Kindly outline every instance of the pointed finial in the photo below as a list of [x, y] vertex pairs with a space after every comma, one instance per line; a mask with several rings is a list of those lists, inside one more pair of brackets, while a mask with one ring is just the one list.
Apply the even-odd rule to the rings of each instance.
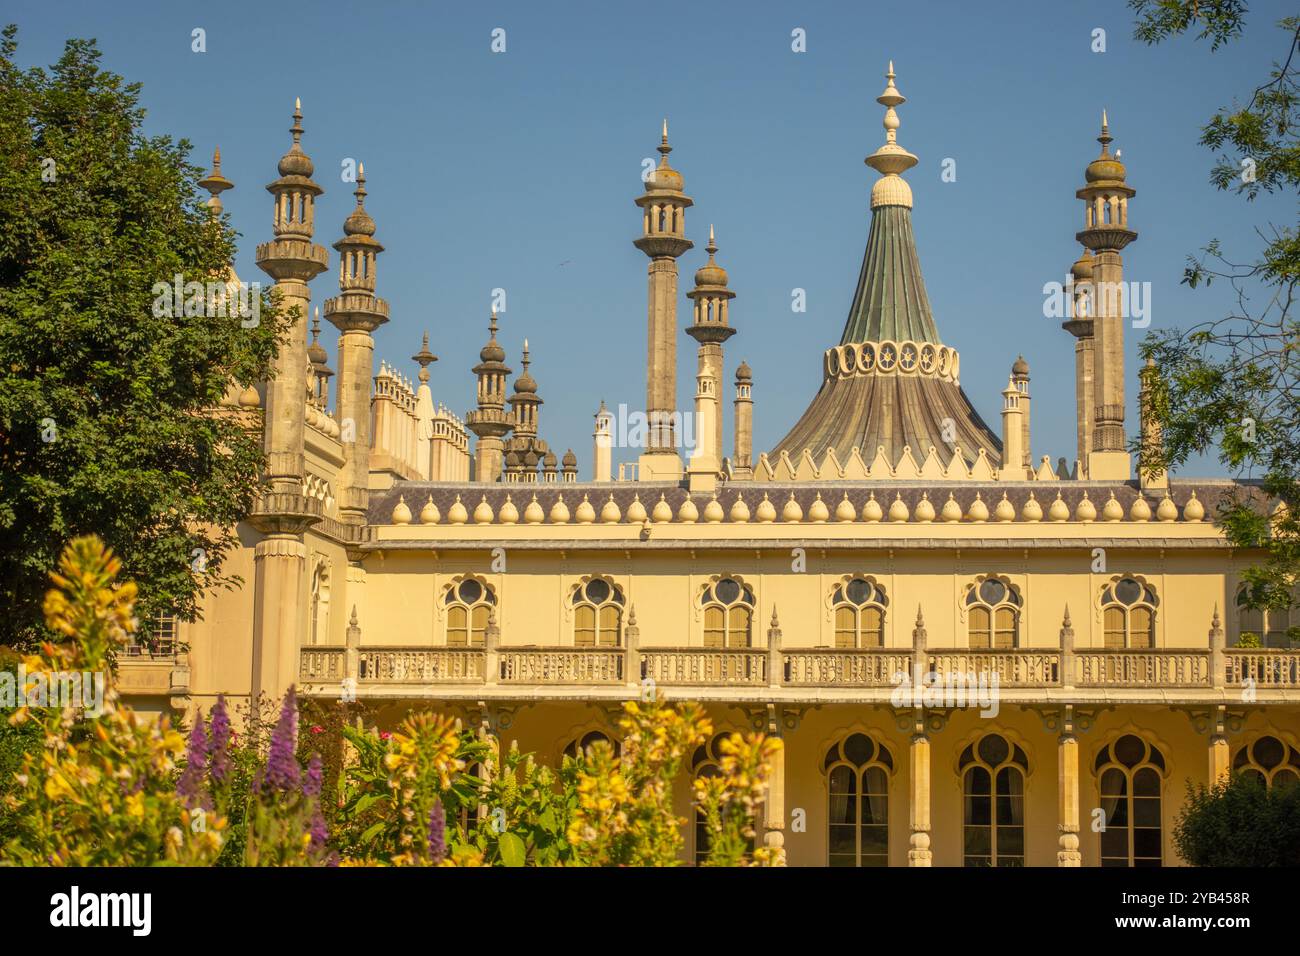
[[439, 359], [429, 349], [429, 336], [427, 331], [423, 334], [422, 343], [422, 347], [420, 351], [412, 356], [412, 360], [420, 365], [419, 381], [426, 384], [429, 380], [428, 366]]
[[1068, 603], [1066, 603], [1064, 608], [1063, 627], [1067, 629], [1072, 627], [1072, 625]]
[[351, 612], [350, 622], [350, 626], [354, 627], [358, 627], [358, 622], [357, 609], [355, 605], [354, 605]]
[[668, 158], [668, 154], [672, 151], [672, 147], [668, 144], [668, 132], [667, 119], [665, 118], [663, 122], [661, 145], [657, 148], [661, 155], [660, 167], [667, 166]]
[[[920, 603], [918, 603], [918, 608], [916, 622], [916, 626], [919, 628], [924, 627], [924, 623], [922, 607]], [[891, 72], [892, 70], [892, 61], [891, 63]]]
[[296, 98], [293, 116], [294, 122], [290, 130], [293, 136], [293, 141], [295, 145], [300, 144], [303, 128], [301, 123], [302, 117], [300, 98]]
[[883, 124], [886, 134], [886, 143], [865, 159], [865, 163], [884, 176], [872, 187], [871, 208], [888, 205], [898, 205], [910, 208], [912, 204], [910, 187], [898, 175], [916, 165], [919, 160], [897, 143], [897, 131], [900, 125], [896, 107], [907, 101], [895, 85], [895, 76], [892, 60], [886, 76], [887, 86], [876, 101], [886, 108]]
[[780, 625], [779, 624], [776, 605], [774, 604], [773, 606], [771, 624], [772, 627], [776, 627]]
[[1105, 109], [1103, 109], [1101, 132], [1098, 141], [1102, 146], [1102, 156], [1108, 155], [1109, 144], [1113, 141], [1113, 137], [1109, 133], [1107, 117]]
[[318, 337], [320, 328], [319, 321], [319, 306], [316, 306], [315, 309], [311, 328], [313, 339], [313, 343], [315, 343]]
[[221, 158], [219, 146], [214, 149], [212, 168], [209, 174], [203, 179], [198, 182], [199, 186], [210, 193], [210, 198], [207, 203], [213, 215], [219, 215], [223, 209], [219, 194], [226, 190], [234, 188], [234, 184], [224, 177], [221, 172]]

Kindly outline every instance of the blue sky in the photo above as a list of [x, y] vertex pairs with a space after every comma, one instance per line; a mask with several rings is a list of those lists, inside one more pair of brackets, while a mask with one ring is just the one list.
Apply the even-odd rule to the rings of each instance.
[[[48, 65], [71, 35], [97, 38], [107, 67], [143, 84], [148, 131], [188, 138], [202, 164], [220, 144], [225, 174], [238, 188], [222, 197], [242, 238], [236, 268], [244, 280], [258, 279], [253, 247], [270, 236], [272, 204], [264, 189], [286, 147], [294, 97], [302, 97], [306, 148], [325, 192], [317, 205], [317, 242], [333, 243], [354, 200], [340, 174], [345, 159], [363, 160], [380, 241], [379, 291], [392, 305], [392, 321], [377, 333], [376, 354], [414, 375], [422, 331], [431, 333], [434, 395], [463, 414], [474, 402], [471, 367], [484, 340], [492, 288], [508, 291], [501, 335], [517, 373], [521, 339], [529, 337], [542, 398], [542, 433], [559, 452], [571, 446], [589, 473], [592, 416], [600, 400], [641, 408], [645, 396], [646, 258], [630, 244], [640, 230], [641, 161], [654, 153], [664, 115], [688, 196], [687, 232], [697, 245], [681, 259], [683, 295], [700, 265], [711, 222], [735, 291], [724, 395], [741, 358], [754, 367], [756, 453], [780, 440], [819, 387], [822, 351], [840, 339], [867, 233], [872, 172], [861, 161], [884, 141], [878, 96], [891, 57], [905, 96], [898, 141], [921, 159], [910, 173], [917, 243], [940, 336], [962, 353], [962, 385], [995, 430], [1010, 363], [1022, 351], [1032, 366], [1033, 454], [1074, 457], [1073, 339], [1043, 313], [1043, 283], [1061, 279], [1078, 254], [1083, 167], [1093, 158], [1103, 106], [1136, 191], [1129, 217], [1140, 238], [1125, 252], [1126, 279], [1151, 283], [1152, 328], [1183, 326], [1224, 315], [1232, 304], [1227, 287], [1193, 291], [1179, 284], [1186, 256], [1216, 237], [1239, 262], [1253, 258], [1262, 244], [1255, 229], [1295, 220], [1293, 199], [1246, 200], [1214, 191], [1207, 179], [1213, 157], [1195, 141], [1214, 109], [1248, 97], [1287, 42], [1275, 25], [1291, 4], [1253, 3], [1245, 37], [1216, 52], [1187, 38], [1149, 48], [1132, 39], [1133, 15], [1121, 0], [1088, 3], [608, 3], [103, 3], [10, 1], [1, 20], [19, 23], [20, 62]], [[694, 390], [695, 344], [682, 333], [678, 342], [680, 407], [689, 409]], [[1140, 331], [1126, 331], [1129, 428], [1136, 428], [1136, 347]], [[316, 304], [337, 292], [333, 268], [311, 284]], [[808, 312], [791, 312], [793, 288], [806, 289]], [[205, 29], [207, 53], [191, 52], [193, 29]], [[806, 30], [807, 53], [790, 49], [795, 28]], [[956, 160], [956, 182], [940, 181], [943, 160]], [[489, 49], [495, 28], [505, 29], [506, 53]], [[1096, 28], [1105, 29], [1106, 53], [1090, 50]]]

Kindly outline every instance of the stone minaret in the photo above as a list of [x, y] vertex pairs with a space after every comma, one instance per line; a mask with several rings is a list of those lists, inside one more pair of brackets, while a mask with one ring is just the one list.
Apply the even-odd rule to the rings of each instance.
[[1093, 258], [1086, 248], [1071, 269], [1073, 292], [1071, 317], [1061, 327], [1076, 337], [1075, 354], [1075, 368], [1077, 435], [1077, 478], [1086, 479], [1093, 424], [1094, 380], [1094, 349], [1092, 307]]
[[256, 254], [257, 266], [273, 278], [285, 311], [297, 310], [285, 340], [277, 353], [274, 378], [268, 383], [265, 440], [271, 490], [276, 493], [299, 493], [304, 469], [304, 428], [307, 358], [307, 323], [310, 310], [309, 281], [328, 267], [328, 251], [312, 242], [314, 227], [314, 198], [324, 192], [311, 178], [315, 166], [301, 148], [302, 132], [300, 102], [296, 102], [291, 131], [293, 139], [291, 148], [278, 163], [280, 178], [266, 187], [275, 200], [273, 241], [259, 245]]
[[495, 482], [500, 480], [502, 472], [504, 439], [514, 426], [513, 416], [505, 411], [506, 381], [512, 370], [504, 364], [505, 352], [496, 339], [497, 315], [493, 310], [489, 323], [490, 338], [480, 352], [481, 363], [472, 369], [477, 378], [477, 408], [466, 416], [466, 425], [478, 438], [475, 459], [475, 480], [481, 482]]
[[363, 164], [359, 169], [355, 192], [356, 207], [344, 222], [343, 237], [332, 246], [340, 253], [339, 283], [340, 295], [325, 302], [325, 316], [340, 332], [336, 411], [345, 457], [339, 506], [341, 520], [348, 524], [361, 525], [366, 523], [369, 498], [371, 436], [371, 385], [373, 373], [373, 331], [389, 319], [389, 304], [376, 296], [376, 257], [384, 248], [374, 237], [375, 223], [363, 206], [366, 193]]
[[248, 520], [263, 536], [254, 547], [254, 594], [251, 693], [279, 697], [295, 679], [300, 632], [305, 616], [300, 605], [307, 553], [302, 533], [321, 518], [318, 502], [303, 495], [305, 425], [309, 379], [306, 332], [310, 301], [307, 283], [327, 268], [328, 252], [313, 242], [314, 200], [323, 190], [310, 178], [315, 167], [301, 148], [301, 108], [296, 102], [291, 131], [294, 143], [278, 164], [279, 178], [266, 188], [274, 196], [273, 240], [256, 247], [256, 263], [272, 279], [291, 322], [275, 358], [273, 378], [266, 384], [265, 444], [269, 490], [260, 498]]
[[681, 478], [682, 466], [677, 452], [674, 419], [676, 411], [676, 354], [677, 258], [694, 245], [684, 235], [684, 211], [693, 201], [682, 192], [683, 178], [668, 163], [669, 146], [665, 119], [659, 150], [661, 162], [646, 180], [646, 192], [634, 201], [643, 210], [643, 234], [633, 244], [650, 258], [648, 273], [648, 326], [647, 415], [649, 425], [645, 453], [640, 457], [639, 477], [644, 480]]
[[593, 435], [593, 481], [606, 482], [612, 480], [612, 419], [603, 399], [595, 418], [595, 425]]
[[515, 382], [515, 392], [509, 399], [514, 426], [513, 435], [509, 442], [510, 452], [506, 457], [508, 471], [514, 470], [509, 479], [536, 482], [538, 478], [537, 470], [547, 449], [538, 445], [539, 409], [543, 402], [538, 392], [538, 384], [528, 369], [531, 363], [528, 342], [525, 338], [522, 356], [522, 372]]
[[729, 302], [736, 294], [727, 288], [728, 279], [726, 271], [715, 262], [717, 248], [712, 225], [707, 249], [708, 262], [696, 272], [694, 289], [687, 295], [693, 302], [693, 323], [685, 331], [699, 343], [696, 401], [695, 401], [697, 445], [688, 465], [691, 490], [710, 491], [714, 490], [721, 465], [722, 428], [721, 423], [721, 388], [723, 365], [723, 343], [737, 331], [729, 325]]
[[748, 364], [742, 361], [736, 371], [735, 384], [734, 417], [734, 457], [732, 465], [733, 476], [740, 479], [750, 479], [753, 475], [752, 449], [753, 445], [753, 425], [752, 372]]
[[1021, 394], [1013, 376], [1009, 377], [1007, 388], [1002, 391], [1003, 399], [1002, 419], [1003, 463], [999, 471], [999, 479], [1019, 481], [1027, 479], [1028, 473], [1025, 465], [1022, 445], [1023, 439], [1023, 409], [1021, 405]]
[[430, 480], [439, 480], [434, 466], [433, 445], [437, 415], [429, 385], [430, 376], [428, 366], [439, 359], [429, 349], [429, 337], [426, 331], [423, 336], [421, 351], [412, 356], [412, 360], [419, 365], [416, 414], [418, 423], [417, 430], [417, 452], [416, 456], [417, 470], [423, 478]]
[[1012, 380], [1019, 394], [1019, 402], [1022, 424], [1022, 439], [1023, 465], [1027, 468], [1033, 468], [1030, 440], [1030, 416], [1031, 398], [1029, 388], [1029, 366], [1023, 355], [1019, 355], [1012, 368]]
[[1125, 182], [1126, 171], [1122, 163], [1109, 153], [1110, 136], [1106, 116], [1103, 111], [1101, 136], [1097, 137], [1102, 146], [1101, 154], [1085, 170], [1086, 185], [1075, 193], [1085, 204], [1085, 227], [1075, 238], [1095, 252], [1093, 269], [1094, 401], [1094, 423], [1087, 472], [1091, 480], [1128, 480], [1132, 474], [1124, 427], [1125, 408], [1123, 336], [1125, 309], [1121, 250], [1137, 237], [1128, 227], [1126, 202], [1136, 194]]

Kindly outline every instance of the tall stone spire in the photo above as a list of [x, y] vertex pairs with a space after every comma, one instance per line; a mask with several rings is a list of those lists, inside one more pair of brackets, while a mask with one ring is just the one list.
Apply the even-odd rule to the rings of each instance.
[[732, 465], [733, 474], [740, 479], [752, 478], [753, 474], [752, 446], [753, 432], [752, 369], [743, 360], [735, 372], [734, 425], [734, 453]]
[[665, 118], [659, 151], [661, 155], [659, 165], [645, 180], [646, 192], [634, 201], [643, 210], [643, 233], [633, 244], [649, 257], [647, 397], [647, 416], [649, 424], [646, 450], [640, 459], [639, 477], [644, 480], [681, 478], [682, 466], [676, 448], [677, 439], [674, 421], [676, 409], [676, 315], [678, 269], [676, 260], [694, 244], [684, 236], [684, 210], [694, 203], [683, 192], [683, 177], [669, 165], [668, 157], [672, 149], [668, 142], [667, 123]]
[[436, 480], [432, 442], [435, 430], [434, 423], [436, 412], [429, 383], [430, 375], [428, 367], [439, 359], [429, 350], [429, 337], [427, 331], [423, 335], [421, 350], [410, 358], [421, 368], [418, 374], [419, 384], [416, 391], [417, 446], [416, 464], [418, 473], [425, 479]]
[[505, 352], [497, 340], [497, 313], [492, 311], [489, 325], [490, 338], [480, 352], [480, 363], [472, 369], [477, 378], [477, 408], [466, 415], [466, 425], [477, 437], [475, 461], [475, 480], [481, 482], [497, 482], [502, 473], [504, 438], [514, 427], [513, 417], [505, 411], [506, 378], [513, 372], [504, 362]]
[[1001, 442], [979, 416], [960, 386], [958, 352], [941, 341], [927, 296], [913, 234], [911, 189], [901, 175], [919, 160], [898, 143], [898, 106], [906, 101], [896, 85], [892, 61], [878, 102], [884, 107], [885, 143], [865, 159], [865, 164], [882, 175], [870, 192], [871, 219], [862, 266], [839, 344], [824, 351], [823, 384], [801, 418], [770, 454], [774, 462], [785, 452], [794, 464], [806, 449], [819, 467], [832, 449], [839, 463], [849, 462], [855, 450], [869, 462], [882, 453], [892, 466], [909, 450], [919, 463], [934, 449], [942, 462], [949, 462], [958, 450], [967, 464], [973, 464], [982, 450], [993, 468], [1001, 465]]
[[708, 262], [696, 272], [694, 289], [687, 294], [694, 304], [692, 325], [687, 328], [687, 333], [699, 343], [696, 401], [697, 446], [689, 461], [690, 487], [692, 491], [711, 491], [715, 489], [721, 465], [722, 428], [721, 397], [723, 362], [723, 343], [737, 331], [729, 325], [729, 301], [736, 296], [728, 287], [728, 274], [716, 261], [717, 246], [711, 224], [707, 250]]
[[1136, 192], [1125, 183], [1126, 167], [1108, 151], [1112, 139], [1104, 110], [1099, 141], [1102, 153], [1085, 168], [1085, 185], [1075, 193], [1085, 204], [1085, 228], [1076, 234], [1077, 240], [1095, 252], [1093, 264], [1094, 418], [1087, 472], [1090, 479], [1128, 480], [1131, 475], [1131, 462], [1126, 445], [1123, 328], [1126, 310], [1121, 251], [1138, 236], [1128, 228], [1127, 202]]
[[1094, 260], [1086, 246], [1081, 255], [1070, 269], [1072, 290], [1070, 316], [1061, 327], [1075, 337], [1076, 444], [1076, 478], [1087, 479], [1087, 467], [1091, 444], [1093, 421], [1095, 351], [1094, 328], [1092, 309], [1093, 289], [1092, 285]]
[[296, 102], [293, 117], [291, 149], [279, 161], [280, 177], [266, 187], [274, 198], [274, 240], [257, 247], [257, 266], [272, 277], [286, 311], [298, 310], [284, 343], [277, 354], [274, 377], [268, 386], [266, 445], [270, 483], [274, 492], [295, 493], [300, 490], [304, 467], [303, 446], [305, 403], [304, 374], [307, 367], [306, 332], [311, 299], [307, 283], [327, 267], [329, 253], [322, 247], [313, 243], [315, 198], [324, 191], [311, 178], [315, 166], [301, 148], [302, 127], [300, 102]]
[[327, 268], [328, 251], [313, 242], [314, 200], [323, 191], [311, 178], [314, 166], [301, 147], [301, 104], [296, 102], [291, 131], [293, 143], [278, 165], [279, 178], [266, 187], [274, 198], [274, 240], [257, 246], [256, 264], [271, 277], [291, 323], [274, 362], [274, 376], [266, 385], [265, 441], [269, 492], [259, 500], [248, 520], [265, 536], [254, 546], [255, 567], [251, 693], [279, 697], [296, 678], [302, 582], [305, 578], [306, 550], [302, 532], [320, 519], [319, 503], [302, 495], [305, 470], [304, 436], [307, 407], [307, 322], [310, 309], [308, 282]]
[[373, 237], [377, 227], [363, 204], [366, 196], [364, 165], [359, 164], [355, 191], [356, 205], [343, 224], [343, 237], [332, 245], [340, 254], [339, 279], [340, 295], [325, 302], [325, 317], [340, 331], [338, 384], [336, 394], [336, 406], [345, 458], [339, 507], [340, 517], [345, 523], [359, 525], [367, 523], [371, 440], [371, 383], [373, 371], [374, 330], [389, 320], [389, 304], [374, 294], [376, 287], [376, 258], [385, 248]]

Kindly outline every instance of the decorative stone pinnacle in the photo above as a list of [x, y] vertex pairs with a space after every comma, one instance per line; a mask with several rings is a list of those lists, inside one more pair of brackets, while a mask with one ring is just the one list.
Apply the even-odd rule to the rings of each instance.
[[221, 172], [221, 157], [219, 145], [214, 150], [211, 172], [206, 177], [198, 182], [199, 186], [209, 192], [211, 197], [207, 204], [214, 214], [219, 214], [222, 210], [222, 203], [219, 197], [221, 192], [234, 188], [234, 184], [224, 177]]
[[1068, 628], [1072, 627], [1072, 624], [1068, 604], [1067, 602], [1064, 608], [1063, 627]]
[[668, 139], [668, 125], [666, 116], [663, 121], [661, 145], [657, 148], [662, 157], [660, 163], [661, 167], [667, 166], [668, 160], [668, 154], [673, 150], [669, 144]]
[[713, 224], [710, 224], [709, 238], [709, 242], [706, 247], [706, 251], [709, 255], [710, 261], [712, 261], [718, 249], [715, 239]]
[[427, 383], [429, 380], [428, 366], [439, 359], [429, 349], [429, 337], [427, 331], [423, 335], [421, 350], [412, 356], [412, 360], [420, 365], [419, 380], [423, 383]]

